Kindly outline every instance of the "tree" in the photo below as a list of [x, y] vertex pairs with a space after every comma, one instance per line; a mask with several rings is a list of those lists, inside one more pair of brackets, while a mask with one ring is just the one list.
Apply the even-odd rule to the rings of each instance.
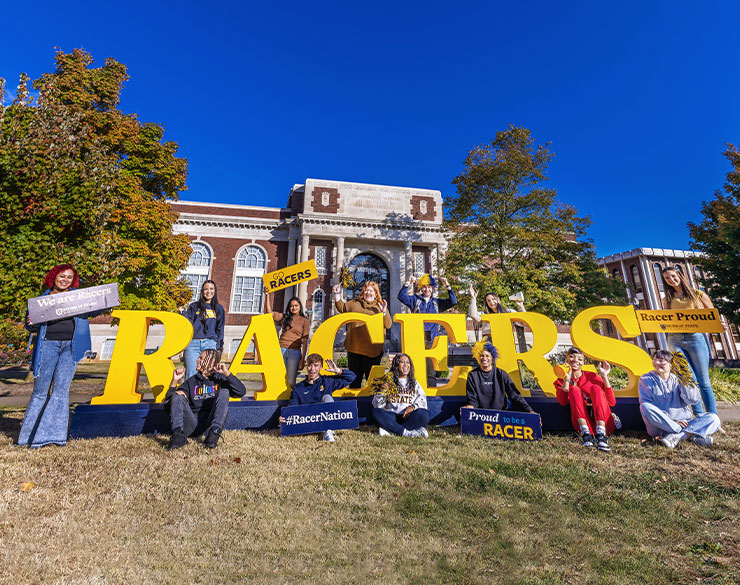
[[548, 145], [536, 145], [528, 129], [512, 126], [497, 135], [491, 143], [474, 148], [467, 156], [463, 173], [453, 180], [457, 193], [447, 198], [447, 226], [453, 234], [444, 262], [444, 270], [448, 277], [462, 284], [470, 284], [483, 293], [491, 291], [504, 298], [519, 290], [524, 293], [528, 308], [540, 311], [556, 319], [569, 320], [581, 309], [607, 300], [623, 302], [626, 298], [624, 284], [610, 279], [597, 264], [593, 244], [584, 237], [590, 219], [578, 217], [575, 207], [556, 203], [556, 190], [545, 187], [547, 167], [553, 156]]
[[723, 153], [732, 165], [732, 170], [727, 173], [723, 191], [715, 190], [714, 199], [702, 204], [703, 220], [698, 224], [688, 222], [691, 239], [691, 247], [705, 254], [695, 260], [705, 271], [704, 283], [708, 286], [714, 304], [727, 319], [735, 324], [740, 325], [740, 252], [740, 151], [736, 145], [728, 144], [727, 150]]
[[21, 318], [28, 297], [38, 296], [42, 277], [53, 264], [68, 262], [77, 266], [86, 286], [118, 281], [122, 308], [171, 310], [189, 298], [189, 290], [179, 279], [179, 272], [189, 256], [188, 237], [171, 233], [176, 216], [168, 203], [186, 188], [187, 160], [175, 156], [179, 147], [173, 141], [163, 141], [164, 130], [160, 125], [140, 122], [135, 114], [125, 114], [118, 108], [123, 84], [129, 79], [125, 65], [108, 58], [102, 67], [92, 68], [92, 57], [81, 49], [70, 53], [56, 52], [56, 71], [43, 75], [32, 84], [38, 95], [35, 105], [28, 87], [29, 78], [23, 73], [13, 103], [4, 107], [4, 83], [0, 80], [0, 206], [0, 270], [3, 276], [0, 292], [0, 312], [9, 317]]

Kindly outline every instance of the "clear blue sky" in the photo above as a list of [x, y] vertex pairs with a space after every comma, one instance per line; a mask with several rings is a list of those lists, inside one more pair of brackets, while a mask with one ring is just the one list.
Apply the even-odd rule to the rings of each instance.
[[510, 124], [527, 126], [539, 142], [551, 141], [555, 157], [548, 174], [561, 199], [594, 219], [590, 233], [601, 255], [642, 247], [688, 248], [687, 220], [700, 220], [700, 204], [722, 185], [729, 166], [721, 154], [727, 142], [740, 142], [738, 2], [372, 2], [135, 2], [7, 2], [0, 39], [0, 73], [12, 91], [22, 70], [34, 78], [53, 68], [54, 49], [86, 48], [100, 65], [109, 56], [127, 64], [131, 78], [123, 92], [122, 109], [166, 126], [166, 137], [179, 143], [181, 155], [189, 158], [189, 188], [182, 199], [277, 206], [285, 205], [290, 186], [309, 177], [437, 189], [447, 196], [469, 148], [488, 141]]

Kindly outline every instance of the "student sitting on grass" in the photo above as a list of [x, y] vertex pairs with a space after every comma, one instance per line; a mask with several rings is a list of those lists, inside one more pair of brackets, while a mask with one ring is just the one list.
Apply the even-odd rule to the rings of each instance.
[[694, 416], [691, 407], [701, 401], [700, 389], [696, 384], [684, 360], [682, 369], [680, 360], [683, 356], [679, 353], [674, 354], [666, 350], [657, 350], [653, 356], [654, 370], [641, 376], [639, 383], [640, 412], [649, 434], [671, 449], [676, 447], [680, 441], [688, 438], [698, 445], [710, 447], [713, 443], [712, 434], [720, 428], [720, 419], [715, 413], [705, 413]]
[[373, 415], [379, 427], [379, 434], [383, 436], [400, 435], [406, 437], [419, 437], [428, 438], [428, 433], [426, 427], [429, 422], [430, 417], [427, 407], [426, 396], [419, 382], [415, 379], [412, 361], [407, 354], [401, 353], [395, 356], [392, 362], [390, 370], [383, 378], [375, 382], [375, 391], [372, 401]]
[[[336, 375], [322, 376], [320, 372], [323, 366], [323, 359], [321, 355], [314, 353], [308, 356], [306, 360], [307, 375], [301, 382], [297, 383], [291, 394], [288, 406], [292, 406], [334, 401], [332, 394], [335, 390], [347, 387], [355, 380], [355, 374], [349, 370], [345, 371], [337, 367], [333, 360], [327, 359], [327, 369]], [[330, 429], [323, 432], [323, 440], [335, 442], [335, 432]], [[279, 423], [285, 423], [285, 417], [279, 416]]]
[[242, 397], [247, 393], [244, 384], [234, 375], [230, 373], [225, 364], [218, 363], [218, 351], [214, 349], [206, 349], [199, 355], [196, 365], [196, 374], [185, 380], [181, 386], [177, 386], [185, 377], [185, 368], [177, 368], [173, 374], [173, 378], [164, 400], [164, 410], [169, 412], [172, 432], [169, 449], [174, 450], [183, 447], [187, 442], [187, 437], [201, 435], [205, 429], [204, 447], [215, 448], [223, 430], [227, 416], [229, 396]]

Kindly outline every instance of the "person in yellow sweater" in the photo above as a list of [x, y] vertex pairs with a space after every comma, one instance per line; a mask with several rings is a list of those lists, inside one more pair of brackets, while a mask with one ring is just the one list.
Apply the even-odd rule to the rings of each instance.
[[[364, 324], [358, 322], [348, 323], [345, 344], [348, 360], [348, 368], [357, 376], [349, 388], [362, 388], [363, 377], [368, 378], [373, 365], [379, 365], [384, 351], [384, 343], [372, 343], [368, 329]], [[392, 319], [388, 309], [388, 302], [382, 299], [378, 284], [373, 281], [366, 281], [362, 288], [358, 300], [342, 301], [341, 283], [332, 287], [335, 298], [335, 305], [338, 312], [355, 312], [370, 315], [382, 313], [384, 328], [390, 330]]]

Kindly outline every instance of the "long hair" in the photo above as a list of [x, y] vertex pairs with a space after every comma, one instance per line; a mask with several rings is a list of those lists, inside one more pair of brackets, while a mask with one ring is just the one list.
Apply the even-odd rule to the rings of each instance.
[[382, 298], [379, 286], [375, 281], [369, 280], [364, 283], [362, 288], [360, 292], [360, 299], [364, 299], [364, 293], [367, 288], [373, 288], [376, 295], [376, 299], [375, 303], [379, 305], [382, 301]]
[[492, 292], [489, 292], [484, 295], [484, 308], [486, 313], [500, 313], [504, 312], [504, 308], [500, 301], [500, 299], [496, 304], [496, 309], [495, 311], [490, 308], [486, 300], [488, 296], [492, 296], [497, 299], [499, 299], [498, 295]]
[[218, 305], [219, 305], [217, 297], [217, 287], [216, 283], [212, 280], [206, 280], [202, 285], [198, 301], [197, 302], [200, 315], [200, 319], [204, 324], [206, 320], [206, 314], [207, 306], [208, 302], [204, 299], [203, 292], [204, 288], [206, 284], [213, 284], [214, 288], [214, 295], [210, 302], [212, 308], [215, 312]]
[[676, 293], [674, 288], [665, 281], [665, 273], [670, 270], [675, 272], [679, 278], [680, 284], [684, 297], [690, 298], [696, 309], [704, 308], [704, 305], [700, 297], [690, 285], [686, 278], [681, 271], [673, 267], [667, 267], [661, 271], [661, 276], [663, 283], [666, 300], [669, 307]]
[[207, 349], [202, 351], [199, 357], [203, 357], [201, 364], [201, 369], [197, 370], [202, 374], [201, 375], [207, 378], [215, 371], [216, 366], [218, 363], [218, 351], [214, 349]]
[[43, 284], [49, 289], [53, 289], [55, 280], [58, 274], [67, 270], [72, 270], [74, 274], [73, 280], [70, 288], [79, 288], [79, 275], [76, 269], [71, 264], [61, 264], [55, 266], [47, 272], [43, 280]]
[[408, 389], [413, 390], [416, 384], [414, 366], [413, 361], [409, 355], [405, 353], [399, 353], [393, 358], [390, 369], [397, 384], [399, 378], [402, 377], [399, 372], [399, 363], [401, 358], [404, 357], [408, 358], [410, 363], [410, 370], [407, 377], [408, 383]]
[[293, 301], [298, 302], [299, 306], [299, 315], [305, 318], [303, 306], [299, 298], [294, 296], [289, 299], [286, 306], [283, 319], [281, 323], [284, 332], [292, 327], [293, 314], [290, 311], [290, 306]]

